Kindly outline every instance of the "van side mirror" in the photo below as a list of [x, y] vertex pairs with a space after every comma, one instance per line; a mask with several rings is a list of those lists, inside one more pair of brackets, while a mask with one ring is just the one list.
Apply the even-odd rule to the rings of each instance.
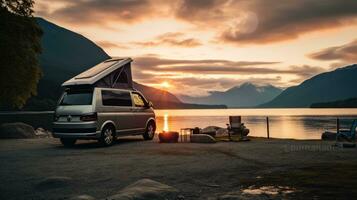
[[153, 107], [153, 104], [150, 100], [148, 103], [148, 107], [150, 108]]

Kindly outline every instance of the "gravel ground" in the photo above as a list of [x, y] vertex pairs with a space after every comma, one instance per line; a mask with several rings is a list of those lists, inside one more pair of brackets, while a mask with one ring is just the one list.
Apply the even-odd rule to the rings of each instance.
[[[99, 147], [95, 142], [83, 141], [73, 148], [62, 147], [58, 140], [51, 138], [11, 140], [0, 140], [0, 199], [66, 199], [75, 195], [87, 194], [99, 199], [112, 195], [129, 184], [144, 178], [148, 178], [177, 188], [186, 199], [215, 199], [228, 193], [240, 192], [245, 189], [271, 185], [294, 188], [294, 192], [283, 194], [285, 199], [300, 197], [311, 197], [312, 193], [316, 197], [326, 197], [326, 189], [332, 191], [330, 187], [339, 186], [339, 182], [325, 187], [324, 182], [333, 182], [335, 179], [333, 170], [329, 166], [335, 167], [357, 165], [357, 149], [347, 149], [333, 148], [331, 142], [317, 141], [286, 140], [253, 138], [250, 142], [221, 142], [213, 144], [198, 144], [186, 143], [162, 144], [155, 141], [144, 141], [139, 137], [121, 138], [115, 145], [108, 148]], [[307, 181], [326, 174], [325, 180], [319, 185], [314, 185], [316, 190], [310, 191], [311, 187]], [[289, 179], [291, 172], [304, 172], [304, 173]], [[337, 198], [344, 197], [343, 193], [332, 193], [332, 197]], [[326, 167], [324, 174], [319, 174], [319, 167]], [[349, 174], [350, 179], [357, 179], [357, 173]], [[316, 173], [306, 174], [307, 171]], [[279, 176], [284, 176], [280, 181]], [[299, 176], [304, 178], [299, 181]]]

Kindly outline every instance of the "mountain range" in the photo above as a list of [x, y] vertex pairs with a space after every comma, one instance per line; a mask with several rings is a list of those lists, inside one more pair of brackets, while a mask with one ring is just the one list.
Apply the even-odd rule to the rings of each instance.
[[[43, 75], [38, 85], [38, 92], [37, 96], [31, 98], [24, 107], [25, 110], [44, 110], [53, 109], [63, 90], [60, 85], [65, 81], [95, 65], [111, 57], [106, 52], [90, 40], [79, 34], [52, 23], [42, 18], [36, 18], [37, 22], [43, 30], [43, 36], [41, 40], [42, 49], [42, 53], [40, 56], [40, 65]], [[134, 82], [134, 88], [140, 91], [145, 95], [147, 99], [151, 100], [156, 108], [225, 108], [225, 105], [201, 105], [184, 103], [171, 93], [167, 91], [154, 88], [138, 83]]]
[[259, 106], [260, 107], [277, 107], [296, 108], [309, 107], [315, 103], [320, 103], [338, 101], [357, 97], [357, 91], [354, 86], [357, 86], [357, 64], [353, 64], [348, 66], [336, 69], [332, 71], [319, 74], [307, 80], [296, 86], [290, 87], [283, 91], [282, 93], [272, 100]]
[[213, 91], [209, 92], [209, 95], [205, 96], [198, 97], [186, 96], [183, 95], [179, 97], [182, 101], [190, 103], [209, 104], [213, 104], [219, 102], [228, 106], [229, 107], [254, 107], [263, 103], [267, 102], [271, 100], [277, 96], [282, 92], [282, 89], [275, 87], [271, 85], [261, 86], [255, 85], [251, 83], [245, 83], [235, 87], [229, 89], [225, 91]]

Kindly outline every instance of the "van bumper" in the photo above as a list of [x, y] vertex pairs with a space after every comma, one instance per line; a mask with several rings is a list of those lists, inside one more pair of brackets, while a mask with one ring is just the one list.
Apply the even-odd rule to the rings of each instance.
[[54, 138], [68, 138], [89, 139], [97, 139], [101, 137], [101, 131], [97, 129], [97, 122], [88, 122], [74, 123], [54, 122], [53, 125], [53, 129], [52, 134]]

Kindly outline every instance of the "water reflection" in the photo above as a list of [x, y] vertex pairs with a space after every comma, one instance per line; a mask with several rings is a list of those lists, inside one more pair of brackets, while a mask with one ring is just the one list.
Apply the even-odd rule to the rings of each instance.
[[163, 125], [164, 123], [163, 128], [162, 130], [165, 132], [168, 132], [169, 131], [168, 118], [168, 114], [166, 114], [168, 113], [164, 114], [163, 121]]
[[[336, 131], [336, 116], [330, 115], [323, 115], [319, 114], [303, 116], [304, 115], [299, 115], [298, 109], [291, 109], [294, 115], [271, 116], [269, 117], [270, 129], [270, 137], [279, 138], [310, 139], [320, 139], [322, 132], [327, 130]], [[239, 110], [237, 109], [228, 109], [226, 110], [216, 110], [216, 117], [212, 114], [215, 110], [201, 110], [201, 116], [194, 112], [185, 110], [186, 115], [181, 114], [183, 110], [167, 110], [163, 112], [159, 111], [157, 114], [157, 128], [160, 133], [163, 130], [180, 131], [181, 128], [196, 127], [203, 128], [209, 126], [217, 126], [225, 128], [227, 123], [229, 123], [228, 117], [229, 115], [239, 115], [238, 112], [232, 114], [232, 110]], [[267, 133], [266, 126], [266, 118], [264, 115], [258, 116], [246, 116], [242, 115], [242, 121], [250, 130], [250, 136], [266, 137]], [[340, 120], [341, 128], [348, 128], [352, 122], [353, 119], [357, 118], [357, 111], [355, 111], [355, 115], [353, 116], [353, 112], [349, 112], [349, 116], [344, 117]], [[333, 114], [336, 113], [336, 109], [333, 109]], [[253, 109], [244, 109], [247, 113], [247, 110], [255, 110]], [[222, 111], [227, 111], [227, 112], [222, 114]], [[265, 112], [265, 116], [269, 113]], [[329, 113], [325, 111], [323, 112], [329, 114]], [[275, 110], [274, 113], [278, 113]], [[306, 111], [302, 112], [306, 114]], [[210, 115], [204, 115], [208, 113]]]

